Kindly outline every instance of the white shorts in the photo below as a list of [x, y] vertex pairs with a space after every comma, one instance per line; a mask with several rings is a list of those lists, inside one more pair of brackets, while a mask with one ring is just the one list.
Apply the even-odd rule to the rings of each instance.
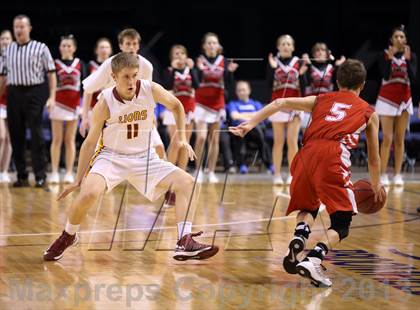
[[407, 111], [411, 116], [413, 113], [413, 105], [411, 97], [407, 102], [402, 102], [398, 107], [395, 105], [387, 102], [385, 98], [379, 97], [376, 102], [375, 109], [378, 115], [387, 116], [399, 116], [403, 113], [401, 112]]
[[296, 116], [301, 118], [302, 120], [303, 116], [303, 112], [301, 111], [292, 111], [290, 112], [280, 111], [275, 113], [268, 118], [271, 122], [291, 122]]
[[155, 125], [151, 133], [151, 143], [152, 147], [154, 147], [158, 146], [163, 145], [163, 142], [160, 136], [156, 127]]
[[226, 112], [224, 108], [219, 110], [220, 111], [215, 111], [205, 107], [197, 103], [197, 105], [194, 114], [194, 118], [197, 123], [199, 122], [210, 123], [216, 123], [226, 119]]
[[7, 119], [7, 108], [3, 106], [0, 106], [0, 119]]
[[149, 161], [147, 157], [147, 151], [142, 153], [129, 155], [117, 153], [104, 149], [99, 152], [95, 159], [89, 173], [95, 173], [101, 175], [105, 180], [108, 192], [125, 180], [135, 187], [138, 192], [151, 201], [155, 200], [169, 189], [157, 186], [161, 180], [179, 168], [167, 161], [161, 160], [153, 149], [150, 148]]
[[[176, 122], [173, 114], [171, 111], [165, 110], [163, 114], [163, 125], [167, 126], [170, 125], [176, 125]], [[186, 114], [186, 120], [185, 118], [186, 125], [188, 125], [193, 121], [194, 117], [194, 112], [191, 111]]]
[[51, 120], [69, 121], [73, 121], [78, 119], [79, 115], [79, 111], [78, 107], [77, 109], [73, 111], [69, 109], [66, 109], [61, 106], [57, 104], [52, 108], [52, 110], [49, 116]]
[[307, 112], [303, 112], [302, 114], [301, 121], [301, 126], [302, 128], [306, 128], [310, 125], [309, 124], [311, 117], [311, 113]]

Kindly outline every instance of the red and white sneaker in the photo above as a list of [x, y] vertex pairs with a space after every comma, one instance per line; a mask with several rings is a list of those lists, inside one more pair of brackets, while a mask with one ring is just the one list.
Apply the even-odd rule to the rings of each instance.
[[77, 244], [79, 239], [78, 238], [77, 234], [73, 235], [68, 234], [66, 231], [63, 231], [60, 237], [55, 240], [45, 252], [44, 251], [43, 257], [45, 261], [56, 261], [60, 259], [64, 254], [64, 251], [69, 247], [73, 246]]
[[173, 258], [176, 260], [183, 261], [191, 259], [195, 259], [200, 260], [207, 259], [217, 254], [219, 248], [214, 245], [208, 245], [199, 243], [192, 238], [196, 236], [200, 236], [203, 232], [201, 231], [197, 233], [191, 233], [184, 236], [178, 241]]

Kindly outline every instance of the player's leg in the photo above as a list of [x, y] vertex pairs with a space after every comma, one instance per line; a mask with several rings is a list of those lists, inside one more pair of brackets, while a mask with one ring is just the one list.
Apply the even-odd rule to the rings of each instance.
[[380, 120], [382, 132], [382, 142], [380, 146], [381, 170], [381, 183], [386, 186], [390, 184], [386, 173], [389, 159], [390, 155], [390, 151], [393, 140], [394, 132], [394, 116], [380, 116]]
[[218, 247], [213, 245], [207, 245], [196, 242], [192, 237], [200, 235], [202, 232], [195, 234], [192, 233], [192, 221], [194, 216], [195, 206], [195, 193], [194, 178], [184, 171], [180, 169], [177, 169], [170, 173], [157, 184], [157, 187], [164, 188], [170, 188], [175, 193], [177, 198], [175, 204], [175, 213], [178, 231], [178, 238], [177, 247], [175, 252], [174, 259], [180, 260], [195, 259], [206, 259], [215, 255], [218, 251]]
[[405, 135], [409, 119], [409, 114], [406, 110], [400, 116], [395, 117], [395, 125], [394, 148], [394, 174], [395, 172], [394, 181], [394, 185], [402, 186], [404, 183], [401, 174], [401, 170], [404, 156], [405, 146]]
[[[287, 134], [288, 158], [289, 170], [290, 172], [290, 167], [293, 160], [298, 150], [298, 138], [300, 126], [300, 117], [296, 116], [295, 116], [292, 121], [288, 122], [287, 125]], [[291, 183], [291, 176], [289, 171], [289, 175], [287, 180], [286, 183], [289, 184]]]
[[65, 147], [65, 155], [66, 173], [64, 179], [64, 183], [73, 183], [74, 181], [73, 171], [76, 153], [76, 146], [75, 144], [78, 120], [71, 121], [66, 122], [64, 141]]
[[[200, 171], [202, 167], [199, 166], [202, 164], [202, 156], [204, 156], [204, 150], [207, 137], [207, 132], [208, 128], [207, 127], [207, 123], [202, 121], [198, 121], [197, 123], [196, 121], [196, 139], [194, 148], [197, 158], [195, 162], [196, 163], [196, 167], [197, 173], [203, 174]], [[200, 179], [200, 174], [199, 177]]]
[[177, 128], [176, 125], [167, 125], [167, 129], [169, 136], [170, 142], [168, 150], [168, 161], [174, 164], [175, 165], [177, 165], [179, 154], [178, 140], [178, 136], [176, 133]]
[[212, 183], [216, 183], [218, 180], [216, 176], [215, 175], [215, 170], [218, 158], [219, 153], [220, 123], [219, 121], [209, 124], [209, 135], [208, 139], [209, 147], [209, 158], [208, 162], [209, 176], [209, 182]]
[[[184, 149], [180, 149], [178, 153], [178, 167], [185, 171], [187, 167], [188, 163], [189, 160], [187, 151], [183, 148]], [[191, 138], [192, 132], [194, 125], [192, 121], [190, 123], [186, 125], [186, 137], [188, 144]]]
[[49, 181], [51, 183], [59, 183], [59, 174], [58, 172], [61, 152], [61, 148], [63, 140], [63, 121], [61, 120], [51, 119], [51, 127], [52, 139], [50, 148], [51, 164], [52, 172]]
[[283, 180], [281, 176], [281, 166], [283, 155], [283, 150], [285, 139], [285, 131], [286, 123], [282, 122], [272, 122], [273, 134], [274, 143], [273, 144], [272, 155], [274, 168], [275, 172], [274, 179], [274, 183], [279, 185], [283, 185]]
[[322, 272], [325, 270], [321, 264], [329, 250], [334, 248], [338, 243], [348, 236], [353, 213], [353, 211], [336, 211], [330, 215], [331, 225], [322, 238], [318, 242], [315, 247], [311, 250], [303, 261], [297, 265], [296, 270], [300, 275], [310, 279], [312, 284], [318, 287], [328, 287], [332, 285], [330, 279]]
[[67, 222], [64, 230], [61, 236], [53, 242], [50, 246], [44, 253], [44, 260], [49, 261], [54, 261], [60, 259], [63, 255], [65, 250], [69, 247], [76, 244], [78, 241], [77, 232], [82, 221], [85, 217], [90, 207], [94, 205], [98, 198], [106, 189], [106, 183], [104, 177], [95, 173], [89, 173], [82, 183], [80, 191], [76, 198], [73, 202], [71, 206]]

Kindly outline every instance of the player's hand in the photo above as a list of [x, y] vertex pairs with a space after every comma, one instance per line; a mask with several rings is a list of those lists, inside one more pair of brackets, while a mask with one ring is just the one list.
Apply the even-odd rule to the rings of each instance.
[[377, 183], [379, 184], [372, 184], [371, 186], [373, 191], [375, 195], [374, 199], [375, 203], [379, 201], [379, 202], [383, 202], [385, 200], [386, 196], [385, 192], [382, 190], [383, 186], [381, 183]]
[[271, 52], [268, 56], [268, 61], [270, 65], [273, 69], [277, 68], [278, 65], [272, 53]]
[[59, 201], [63, 199], [69, 194], [80, 187], [80, 182], [76, 182], [78, 181], [75, 182], [64, 189], [59, 195], [57, 199]]
[[339, 57], [341, 58], [335, 61], [335, 66], [337, 66], [337, 67], [341, 65], [341, 64], [345, 62], [346, 58], [346, 57], [342, 55], [343, 56]]
[[55, 98], [50, 97], [47, 99], [46, 106], [47, 108], [49, 113], [51, 113], [55, 105]]
[[185, 141], [179, 141], [178, 144], [179, 148], [184, 148], [187, 152], [189, 160], [194, 161], [197, 157], [193, 149], [189, 143]]
[[80, 135], [84, 138], [85, 138], [87, 130], [89, 129], [89, 122], [87, 118], [82, 118], [82, 120], [80, 124], [79, 131]]
[[403, 54], [405, 59], [409, 61], [411, 60], [411, 51], [410, 46], [406, 45], [405, 44], [404, 50], [404, 54]]
[[255, 125], [249, 121], [246, 121], [242, 123], [235, 127], [230, 126], [229, 129], [229, 131], [233, 134], [237, 136], [243, 137], [250, 131], [255, 127]]
[[227, 68], [229, 72], [235, 72], [239, 66], [238, 64], [232, 61], [231, 60], [228, 64]]

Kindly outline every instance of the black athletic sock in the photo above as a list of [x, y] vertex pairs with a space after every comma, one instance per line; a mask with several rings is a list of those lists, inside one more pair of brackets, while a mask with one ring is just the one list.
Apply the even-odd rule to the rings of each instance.
[[308, 253], [307, 257], [315, 257], [321, 259], [319, 260], [323, 260], [328, 252], [328, 247], [324, 243], [320, 242]]
[[296, 236], [305, 237], [303, 238], [308, 239], [309, 237], [310, 231], [311, 233], [309, 226], [304, 222], [299, 222], [296, 226], [294, 234]]

